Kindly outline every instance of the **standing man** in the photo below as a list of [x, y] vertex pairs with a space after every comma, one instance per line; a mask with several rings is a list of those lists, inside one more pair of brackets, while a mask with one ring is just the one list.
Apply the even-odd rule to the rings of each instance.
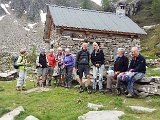
[[[128, 69], [128, 65], [129, 61], [127, 57], [124, 55], [125, 51], [125, 49], [123, 48], [118, 48], [117, 53], [117, 57], [115, 62], [114, 63], [114, 74], [112, 75], [107, 75], [107, 81], [106, 92], [107, 92], [111, 93], [112, 91], [112, 82], [117, 79], [117, 76], [121, 73], [126, 72]], [[118, 86], [119, 88], [119, 85]]]
[[42, 81], [44, 82], [42, 82], [44, 86], [46, 85], [46, 81], [47, 71], [47, 65], [48, 63], [46, 55], [45, 48], [43, 48], [40, 50], [40, 54], [37, 58], [36, 62], [38, 73], [37, 81], [37, 85], [39, 85], [40, 77], [42, 77]]
[[50, 53], [47, 55], [48, 65], [48, 74], [49, 78], [48, 85], [51, 86], [52, 74], [53, 76], [54, 69], [56, 65], [56, 58], [54, 54], [54, 50], [52, 49], [50, 49]]
[[[103, 80], [104, 63], [105, 61], [103, 50], [101, 50], [96, 42], [94, 42], [93, 45], [93, 49], [94, 49], [92, 53], [91, 54], [91, 61], [93, 65], [93, 79], [94, 77], [93, 84], [93, 89], [95, 93], [96, 91], [97, 82], [99, 86], [99, 91], [102, 92], [103, 90], [102, 82]], [[97, 80], [98, 75], [99, 77]]]
[[26, 69], [26, 65], [28, 65], [26, 58], [26, 49], [21, 49], [20, 52], [20, 56], [19, 56], [17, 61], [16, 64], [18, 66], [19, 74], [19, 78], [17, 80], [16, 90], [19, 91], [21, 90], [20, 86], [21, 87], [22, 86], [22, 90], [26, 90], [26, 73], [27, 75]]
[[87, 49], [88, 48], [88, 44], [87, 43], [83, 43], [82, 46], [82, 50], [78, 52], [76, 57], [75, 66], [77, 68], [78, 72], [77, 72], [79, 76], [80, 80], [79, 79], [80, 89], [80, 93], [84, 92], [83, 91], [82, 82], [83, 72], [84, 74], [87, 79], [86, 83], [87, 91], [90, 95], [91, 91], [90, 80], [89, 67], [89, 63], [90, 55]]

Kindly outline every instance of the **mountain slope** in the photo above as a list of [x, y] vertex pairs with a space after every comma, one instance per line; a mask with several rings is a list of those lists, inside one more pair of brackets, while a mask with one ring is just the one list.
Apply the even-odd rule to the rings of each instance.
[[[13, 11], [16, 15], [16, 16], [20, 18], [25, 14], [28, 17], [26, 18], [32, 21], [37, 22], [40, 20], [40, 11], [46, 12], [46, 4], [53, 4], [61, 6], [74, 7], [79, 8], [81, 6], [82, 2], [82, 0], [10, 0], [12, 1], [6, 0], [1, 0], [0, 3], [6, 4], [10, 4], [10, 6]], [[91, 1], [90, 2], [91, 9], [96, 9], [96, 10], [100, 9], [100, 6], [95, 3]], [[4, 12], [3, 10], [0, 6], [0, 16], [5, 13]]]
[[133, 20], [141, 26], [145, 26], [152, 25], [160, 23], [160, 21], [157, 21], [155, 20], [151, 10], [152, 2], [154, 0], [142, 0], [142, 4], [140, 10], [137, 14], [132, 16], [131, 19]]
[[160, 25], [156, 25], [158, 26], [152, 28], [152, 29], [148, 31], [148, 35], [142, 39], [141, 43], [142, 45], [142, 54], [147, 58], [155, 58], [160, 57]]

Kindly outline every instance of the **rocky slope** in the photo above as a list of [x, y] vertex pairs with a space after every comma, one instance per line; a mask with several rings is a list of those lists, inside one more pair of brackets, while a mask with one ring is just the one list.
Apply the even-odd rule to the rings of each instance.
[[[30, 52], [34, 45], [38, 49], [42, 46], [46, 46], [42, 39], [43, 39], [43, 33], [45, 17], [46, 8], [46, 4], [52, 4], [69, 6], [76, 7], [80, 7], [81, 5], [82, 0], [0, 0], [0, 47], [0, 51], [5, 52], [12, 52], [10, 53], [18, 52], [21, 47], [27, 47]], [[92, 5], [92, 9], [99, 9], [100, 7], [94, 3], [90, 2]]]
[[[0, 3], [7, 4], [9, 3], [12, 10], [13, 10], [17, 17], [21, 18], [25, 13], [27, 15], [27, 19], [32, 20], [30, 21], [34, 21], [36, 22], [40, 20], [40, 11], [46, 12], [46, 4], [53, 4], [62, 6], [75, 7], [79, 8], [81, 6], [82, 2], [82, 0], [1, 0]], [[100, 6], [99, 6], [93, 2], [90, 1], [91, 7], [91, 9], [100, 9]], [[5, 14], [2, 8], [0, 6], [0, 15], [3, 14]]]

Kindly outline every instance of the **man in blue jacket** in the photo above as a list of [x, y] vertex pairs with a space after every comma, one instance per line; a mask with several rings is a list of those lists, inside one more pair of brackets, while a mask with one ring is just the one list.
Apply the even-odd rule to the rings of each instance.
[[135, 97], [134, 90], [134, 82], [135, 82], [141, 79], [145, 76], [146, 68], [146, 61], [144, 57], [140, 54], [137, 47], [132, 47], [131, 51], [132, 55], [132, 59], [129, 66], [129, 72], [125, 73], [124, 75], [118, 76], [119, 80], [121, 77], [122, 79], [126, 78], [128, 83], [128, 90], [129, 94], [125, 97], [131, 98]]

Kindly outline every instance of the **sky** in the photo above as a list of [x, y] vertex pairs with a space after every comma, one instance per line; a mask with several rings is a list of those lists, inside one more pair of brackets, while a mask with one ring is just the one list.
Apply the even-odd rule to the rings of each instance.
[[101, 0], [91, 0], [93, 1], [99, 5], [101, 5]]

